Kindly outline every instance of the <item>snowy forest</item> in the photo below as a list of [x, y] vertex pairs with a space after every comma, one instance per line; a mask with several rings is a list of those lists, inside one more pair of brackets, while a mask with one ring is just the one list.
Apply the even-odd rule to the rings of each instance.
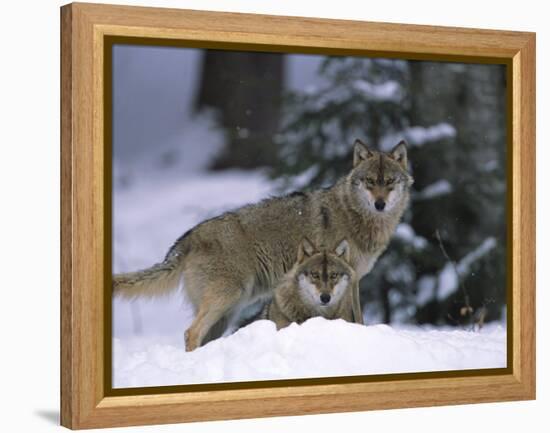
[[[379, 150], [389, 151], [401, 138], [407, 141], [410, 170], [414, 178], [411, 203], [389, 246], [371, 271], [360, 283], [361, 301], [366, 325], [388, 324], [403, 329], [441, 329], [479, 332], [496, 324], [505, 328], [506, 316], [507, 231], [506, 220], [506, 132], [506, 71], [503, 65], [416, 61], [376, 58], [201, 50], [154, 47], [115, 46], [113, 61], [113, 273], [136, 270], [157, 263], [176, 239], [195, 224], [222, 212], [269, 196], [330, 186], [352, 168], [352, 145], [356, 138]], [[176, 344], [193, 313], [177, 295], [159, 300], [117, 301], [113, 302], [115, 366], [137, 361], [132, 351], [145, 336], [156, 343]], [[121, 379], [121, 385], [144, 384]], [[156, 375], [151, 384], [162, 382]]]

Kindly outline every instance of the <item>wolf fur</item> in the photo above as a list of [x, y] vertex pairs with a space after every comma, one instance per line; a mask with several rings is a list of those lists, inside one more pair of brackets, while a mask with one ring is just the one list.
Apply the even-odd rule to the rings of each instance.
[[[304, 239], [300, 245], [296, 262], [292, 269], [283, 277], [281, 283], [273, 290], [273, 298], [264, 308], [260, 318], [274, 321], [278, 330], [294, 322], [301, 323], [310, 318], [320, 316], [330, 319], [340, 318], [353, 323], [352, 298], [348, 292], [358, 285], [356, 273], [348, 262], [350, 255], [349, 245], [346, 240], [342, 240], [333, 250], [318, 250], [308, 239]], [[328, 296], [328, 300], [323, 300], [323, 296]]]
[[[357, 139], [354, 145], [353, 169], [330, 188], [272, 198], [228, 212], [199, 224], [176, 241], [162, 262], [142, 271], [113, 276], [113, 294], [123, 297], [153, 296], [174, 290], [182, 280], [186, 293], [196, 309], [196, 317], [185, 334], [186, 350], [193, 350], [210, 339], [218, 337], [223, 325], [248, 305], [271, 297], [273, 289], [294, 264], [297, 249], [305, 236], [321, 248], [334, 245], [342, 239], [347, 239], [350, 249], [350, 263], [359, 279], [369, 272], [380, 255], [385, 249], [409, 201], [409, 189], [413, 181], [407, 170], [407, 154], [405, 142], [400, 142], [388, 153], [373, 150]], [[358, 288], [351, 295], [355, 322], [362, 323]]]

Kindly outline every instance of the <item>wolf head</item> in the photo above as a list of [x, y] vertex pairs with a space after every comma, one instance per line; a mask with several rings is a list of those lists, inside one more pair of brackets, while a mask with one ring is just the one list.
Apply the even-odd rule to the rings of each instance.
[[388, 153], [376, 151], [369, 148], [359, 140], [355, 140], [354, 148], [353, 168], [347, 178], [353, 196], [362, 207], [377, 214], [389, 213], [394, 209], [405, 205], [408, 200], [408, 191], [413, 182], [413, 178], [408, 171], [407, 152], [406, 143], [402, 140]]
[[332, 250], [319, 250], [307, 239], [303, 239], [299, 247], [295, 277], [302, 299], [311, 306], [319, 310], [338, 304], [346, 290], [355, 278], [354, 270], [349, 264], [350, 254], [349, 243], [344, 239]]

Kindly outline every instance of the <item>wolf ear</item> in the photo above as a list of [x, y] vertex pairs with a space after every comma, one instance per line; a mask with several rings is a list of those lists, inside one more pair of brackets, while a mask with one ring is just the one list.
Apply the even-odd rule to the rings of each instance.
[[298, 251], [297, 261], [300, 263], [306, 258], [312, 256], [315, 252], [315, 248], [313, 244], [306, 238], [304, 238], [300, 244]]
[[357, 166], [360, 162], [365, 160], [373, 156], [374, 156], [374, 152], [369, 149], [367, 145], [357, 138], [354, 143], [353, 167]]
[[407, 146], [405, 141], [401, 140], [391, 151], [388, 155], [397, 162], [406, 170], [408, 169], [407, 156]]
[[349, 262], [350, 258], [350, 248], [348, 242], [344, 238], [338, 245], [335, 250], [336, 256], [341, 257], [348, 262]]

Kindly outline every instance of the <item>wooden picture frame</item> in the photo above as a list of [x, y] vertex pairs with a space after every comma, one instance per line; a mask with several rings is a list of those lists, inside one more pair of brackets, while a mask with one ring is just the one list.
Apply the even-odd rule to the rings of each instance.
[[[61, 424], [72, 429], [334, 412], [531, 399], [535, 399], [535, 34], [530, 33], [227, 13], [75, 3], [61, 7], [61, 409]], [[103, 146], [108, 134], [105, 121], [112, 114], [105, 102], [104, 88], [109, 85], [104, 69], [109, 67], [108, 38], [151, 38], [169, 45], [177, 43], [192, 47], [234, 47], [247, 50], [364, 55], [417, 59], [501, 63], [507, 66], [508, 80], [509, 198], [509, 247], [508, 368], [483, 371], [386, 375], [356, 380], [321, 380], [262, 382], [238, 386], [194, 386], [183, 392], [172, 389], [127, 395], [113, 392], [106, 377], [106, 364], [111, 342], [106, 340], [110, 312], [105, 308], [110, 284], [110, 255], [103, 246], [110, 233], [110, 204], [106, 199], [109, 186], [110, 157]]]

